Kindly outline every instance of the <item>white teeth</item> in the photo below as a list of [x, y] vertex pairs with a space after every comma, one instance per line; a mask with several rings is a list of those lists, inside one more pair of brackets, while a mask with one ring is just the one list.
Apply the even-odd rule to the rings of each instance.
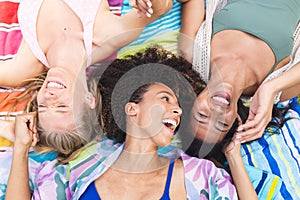
[[174, 126], [178, 125], [177, 124], [175, 120], [169, 119], [165, 119], [164, 118], [163, 123], [166, 124], [168, 123], [173, 125]]
[[48, 81], [47, 88], [49, 88], [64, 89], [65, 87], [65, 86], [59, 83], [55, 82], [49, 82]]
[[217, 96], [213, 96], [212, 99], [213, 99], [220, 102], [221, 103], [229, 105], [229, 102], [227, 101], [228, 100], [222, 97]]

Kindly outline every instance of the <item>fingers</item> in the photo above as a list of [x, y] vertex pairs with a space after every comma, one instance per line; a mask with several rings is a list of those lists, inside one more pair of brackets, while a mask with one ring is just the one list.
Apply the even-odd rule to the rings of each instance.
[[251, 117], [250, 114], [245, 124], [243, 124], [239, 126], [237, 131], [239, 132], [242, 131], [247, 131], [248, 129], [252, 129], [253, 127], [257, 127], [261, 124], [265, 124], [265, 121], [272, 120], [270, 119], [266, 119], [266, 116], [263, 114], [258, 114], [254, 117]]
[[148, 17], [152, 17], [151, 16], [153, 13], [152, 4], [150, 0], [136, 0], [136, 4], [138, 8], [139, 12], [138, 10], [138, 14], [140, 17], [143, 13], [144, 14]]
[[33, 131], [35, 130], [35, 126], [36, 112], [30, 112], [32, 113], [20, 114], [22, 115], [17, 115], [16, 118], [15, 126], [21, 126], [25, 124], [26, 124], [29, 130]]
[[241, 143], [243, 143], [251, 141], [259, 138], [262, 137], [263, 134], [266, 126], [267, 126], [268, 122], [265, 122], [264, 120], [259, 123], [258, 123], [251, 121], [247, 122], [246, 124], [242, 125], [238, 128], [238, 130], [237, 134], [240, 138]]
[[37, 145], [35, 144], [39, 141], [38, 138], [38, 134], [37, 134], [35, 122], [36, 118], [36, 113], [34, 112], [30, 113], [29, 113], [18, 115], [16, 116], [15, 125], [15, 146], [22, 147], [20, 148], [25, 149], [29, 148], [32, 145]]

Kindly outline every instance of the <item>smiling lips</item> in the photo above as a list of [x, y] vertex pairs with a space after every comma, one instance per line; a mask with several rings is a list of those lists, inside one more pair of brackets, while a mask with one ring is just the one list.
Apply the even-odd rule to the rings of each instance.
[[53, 89], [64, 89], [67, 87], [61, 83], [53, 81], [49, 81], [47, 84], [46, 88]]
[[230, 105], [230, 97], [228, 93], [224, 92], [217, 92], [211, 97], [212, 99], [213, 101], [214, 99], [214, 103], [217, 103], [215, 104], [225, 107], [226, 105], [226, 107]]

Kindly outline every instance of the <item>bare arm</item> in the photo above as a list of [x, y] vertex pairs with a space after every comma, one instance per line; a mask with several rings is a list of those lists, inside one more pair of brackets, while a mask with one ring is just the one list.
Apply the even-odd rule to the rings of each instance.
[[27, 43], [23, 40], [18, 51], [16, 56], [14, 58], [4, 61], [0, 61], [0, 86], [13, 86], [13, 87], [22, 85], [24, 80], [35, 77], [44, 71], [44, 67], [38, 60], [34, 55], [30, 49]]
[[240, 200], [246, 199], [250, 199], [253, 200], [258, 199], [257, 195], [251, 182], [244, 165], [240, 152], [240, 146], [241, 146], [238, 140], [234, 141], [234, 140], [226, 147], [225, 151], [225, 155], [229, 164], [231, 173], [234, 183], [235, 186], [237, 190], [238, 196]]
[[193, 50], [194, 40], [196, 36], [197, 32], [204, 20], [205, 14], [204, 5], [204, 1], [202, 0], [177, 0], [182, 3], [182, 16], [181, 18], [182, 22], [178, 44], [178, 48], [179, 54], [180, 55], [184, 57], [190, 62], [192, 62]]
[[294, 97], [299, 94], [300, 94], [300, 62], [299, 62], [289, 70], [285, 72], [280, 76], [277, 78], [273, 80], [273, 82], [270, 81], [272, 85], [271, 86], [271, 87], [275, 87], [275, 94], [279, 92], [280, 91], [282, 91], [281, 99], [280, 100], [282, 101], [290, 99]]
[[272, 116], [272, 111], [274, 99], [275, 96], [278, 92], [283, 91], [281, 98], [281, 100], [287, 100], [299, 94], [300, 94], [300, 63], [297, 63], [296, 65], [276, 78], [269, 81], [261, 85], [258, 89], [253, 97], [252, 104], [251, 102], [249, 115], [247, 121], [244, 125], [241, 125], [238, 129], [242, 131], [239, 134], [245, 142], [253, 140], [261, 137], [266, 127], [270, 121]]
[[95, 31], [94, 38], [94, 44], [99, 47], [92, 53], [94, 53], [93, 57], [97, 60], [92, 61], [97, 63], [97, 61], [105, 58], [118, 50], [123, 47], [134, 41], [141, 33], [145, 26], [157, 19], [164, 14], [171, 8], [172, 4], [172, 0], [153, 0], [152, 5], [153, 13], [151, 17], [144, 16], [140, 17], [137, 14], [137, 10], [135, 9], [130, 10], [129, 12], [121, 16], [117, 16], [110, 12], [107, 1], [101, 1], [100, 8], [101, 9], [98, 15], [95, 24], [100, 28]]
[[18, 200], [18, 199], [22, 200], [31, 199], [31, 195], [29, 186], [28, 163], [28, 152], [31, 145], [34, 146], [38, 140], [37, 138], [37, 134], [35, 130], [35, 123], [34, 125], [35, 114], [32, 113], [30, 114], [21, 115], [16, 117], [16, 124], [15, 129], [16, 139], [14, 145], [12, 164], [7, 186], [6, 195], [5, 199], [8, 200]]

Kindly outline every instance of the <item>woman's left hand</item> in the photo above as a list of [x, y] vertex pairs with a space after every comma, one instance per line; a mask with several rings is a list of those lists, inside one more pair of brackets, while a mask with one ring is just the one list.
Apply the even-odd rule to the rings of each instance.
[[240, 150], [241, 144], [240, 140], [241, 138], [236, 134], [235, 134], [230, 142], [226, 145], [225, 146], [224, 150], [223, 150], [225, 155], [227, 159], [233, 158], [237, 158], [235, 157], [240, 156]]

